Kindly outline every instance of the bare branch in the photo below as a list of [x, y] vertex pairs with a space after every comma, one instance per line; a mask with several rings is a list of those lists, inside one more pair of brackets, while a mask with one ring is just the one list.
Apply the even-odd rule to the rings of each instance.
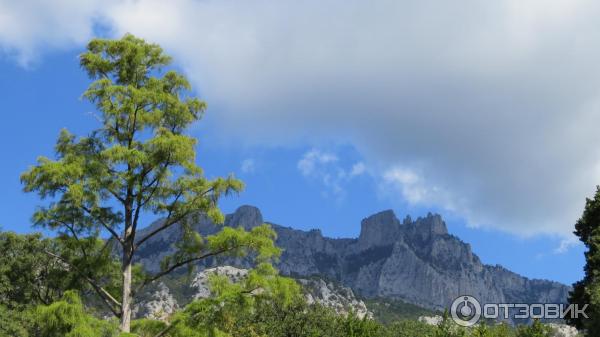
[[85, 206], [81, 205], [80, 207], [87, 213], [91, 216], [93, 217], [101, 223], [104, 228], [108, 230], [113, 237], [114, 238], [122, 245], [123, 245], [123, 241], [122, 239], [114, 229], [109, 226], [106, 222], [99, 217], [94, 216], [91, 210]]
[[78, 245], [85, 259], [89, 258], [87, 252], [75, 230], [73, 226], [67, 223], [62, 221], [57, 221], [62, 224], [66, 227], [68, 228], [72, 235], [75, 240], [81, 244]]
[[[143, 186], [143, 179], [145, 179], [145, 174], [141, 181], [139, 194], [143, 194], [150, 189], [151, 189], [146, 198], [142, 201], [142, 206], [145, 206], [152, 198], [160, 185], [159, 180], [161, 176], [162, 171], [167, 169], [170, 164], [171, 166], [171, 154], [169, 154], [167, 159], [164, 164], [157, 172], [153, 180], [145, 186]], [[147, 173], [149, 173], [153, 170], [151, 170]]]
[[125, 200], [115, 192], [111, 189], [110, 188], [106, 188], [106, 190], [116, 198], [119, 202], [124, 203], [125, 203]]
[[[175, 199], [171, 204], [169, 208], [169, 212], [166, 218], [161, 226], [152, 231], [136, 243], [136, 247], [138, 247], [150, 238], [168, 228], [182, 220], [196, 210], [191, 209], [181, 214], [174, 218], [171, 218], [173, 209], [174, 206], [182, 194], [183, 191], [180, 192]], [[214, 191], [214, 187], [212, 187], [204, 192], [196, 196], [192, 202], [196, 200], [201, 197], [203, 197], [207, 194]]]

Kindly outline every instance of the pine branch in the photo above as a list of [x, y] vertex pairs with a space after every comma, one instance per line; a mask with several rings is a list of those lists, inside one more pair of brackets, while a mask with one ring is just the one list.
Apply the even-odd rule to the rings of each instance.
[[[155, 235], [163, 231], [182, 220], [193, 212], [194, 210], [191, 209], [179, 215], [174, 218], [171, 218], [172, 214], [172, 210], [174, 206], [182, 194], [183, 191], [180, 192], [172, 203], [167, 217], [162, 225], [151, 232], [137, 242], [134, 246], [138, 247], [146, 241]], [[213, 186], [211, 188], [204, 192], [196, 196], [192, 201], [192, 203], [198, 199], [215, 190]]]
[[[163, 337], [175, 327], [179, 322], [180, 321], [176, 320], [171, 323], [165, 328], [156, 335], [153, 337]], [[261, 288], [259, 287], [255, 287], [254, 289], [242, 291], [241, 293], [245, 295], [247, 294], [250, 295], [254, 295], [253, 292]], [[202, 313], [197, 313], [192, 316], [192, 319], [194, 319], [200, 315]]]
[[67, 265], [78, 274], [83, 277], [85, 281], [89, 283], [95, 291], [100, 297], [106, 305], [116, 317], [120, 317], [121, 313], [113, 307], [114, 304], [117, 308], [121, 308], [121, 303], [115, 299], [112, 295], [101, 286], [97, 284], [94, 280], [81, 271], [81, 270], [71, 263], [64, 258], [47, 250], [43, 250], [44, 253], [59, 260]]
[[134, 293], [138, 293], [141, 289], [149, 284], [179, 268], [188, 264], [205, 259], [211, 257], [229, 252], [238, 249], [242, 247], [242, 245], [238, 245], [226, 248], [225, 248], [199, 256], [186, 259], [175, 264], [151, 277], [145, 279], [136, 289]]
[[91, 210], [85, 206], [81, 205], [81, 209], [85, 211], [87, 213], [92, 217], [94, 217], [97, 221], [101, 223], [101, 224], [105, 229], [109, 231], [109, 232], [113, 237], [115, 239], [122, 245], [124, 243], [122, 239], [115, 230], [99, 217], [94, 216]]

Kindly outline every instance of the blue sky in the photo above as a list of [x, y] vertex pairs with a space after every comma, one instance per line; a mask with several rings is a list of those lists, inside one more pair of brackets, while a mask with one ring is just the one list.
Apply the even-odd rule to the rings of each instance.
[[235, 173], [247, 183], [247, 189], [239, 196], [223, 200], [224, 211], [232, 211], [241, 204], [258, 205], [267, 221], [304, 229], [320, 228], [325, 235], [340, 237], [358, 236], [361, 218], [390, 207], [400, 218], [408, 213], [415, 217], [431, 211], [443, 214], [451, 232], [470, 244], [485, 263], [501, 264], [523, 275], [571, 283], [582, 276], [583, 248], [572, 234], [574, 223], [600, 180], [600, 105], [599, 28], [600, 3], [566, 0], [476, 2], [465, 0], [451, 2], [388, 0], [310, 0], [306, 1], [232, 0], [92, 0], [86, 1], [0, 0], [0, 83], [3, 121], [0, 125], [0, 142], [5, 159], [0, 167], [2, 225], [6, 230], [30, 231], [29, 218], [38, 200], [22, 193], [18, 176], [41, 155], [50, 155], [60, 127], [84, 135], [96, 126], [91, 107], [79, 97], [89, 82], [78, 66], [77, 56], [92, 36], [117, 38], [128, 32], [160, 44], [175, 60], [174, 66], [189, 78], [196, 94], [208, 102], [207, 116], [190, 130], [199, 139], [198, 160], [210, 177]]

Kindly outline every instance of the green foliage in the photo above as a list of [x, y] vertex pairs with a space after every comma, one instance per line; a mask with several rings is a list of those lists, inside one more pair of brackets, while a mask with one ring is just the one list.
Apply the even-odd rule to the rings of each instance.
[[274, 243], [276, 236], [275, 231], [267, 224], [255, 227], [248, 231], [243, 228], [224, 227], [221, 231], [213, 235], [210, 235], [205, 238], [198, 233], [190, 229], [185, 231], [184, 235], [185, 239], [176, 243], [177, 253], [166, 257], [161, 262], [161, 269], [167, 271], [174, 266], [187, 264], [187, 261], [194, 261], [198, 256], [202, 257], [219, 256], [242, 257], [252, 253], [256, 262], [266, 262], [275, 257], [279, 256], [280, 250]]
[[586, 203], [584, 211], [581, 217], [577, 222], [575, 226], [575, 233], [588, 249], [585, 254], [586, 262], [584, 279], [574, 284], [569, 300], [573, 304], [577, 304], [582, 309], [584, 305], [590, 304], [585, 313], [589, 316], [589, 320], [581, 317], [572, 319], [568, 322], [580, 329], [587, 329], [589, 334], [592, 336], [600, 335], [600, 187], [599, 185], [593, 199], [586, 199]]
[[462, 328], [455, 323], [453, 321], [449, 316], [448, 311], [444, 311], [442, 322], [438, 326], [435, 332], [434, 337], [466, 337], [466, 330]]
[[[131, 326], [133, 335], [141, 337], [152, 337], [156, 336], [160, 333], [167, 328], [167, 324], [164, 322], [148, 319], [138, 319], [140, 320], [133, 321]], [[120, 337], [124, 337], [122, 334]]]
[[0, 307], [0, 337], [29, 337], [29, 327], [33, 326], [32, 320], [32, 316], [28, 310], [18, 309], [9, 309], [1, 304]]
[[92, 316], [85, 312], [83, 305], [79, 297], [75, 292], [67, 291], [61, 300], [46, 306], [39, 306], [34, 312], [34, 324], [31, 336], [47, 337], [117, 337], [116, 323], [99, 319]]
[[511, 337], [515, 335], [516, 334], [515, 329], [512, 328], [512, 327], [505, 323], [501, 323], [501, 324], [493, 326], [490, 329], [490, 335], [494, 337]]
[[[26, 192], [35, 192], [48, 203], [36, 211], [33, 218], [36, 225], [58, 231], [71, 251], [54, 256], [88, 283], [105, 305], [120, 319], [122, 332], [129, 332], [132, 303], [136, 294], [145, 286], [176, 269], [219, 254], [242, 255], [253, 252], [261, 263], [278, 253], [272, 242], [275, 234], [265, 225], [248, 232], [241, 229], [225, 229], [219, 234], [204, 239], [190, 228], [204, 213], [216, 223], [223, 223], [224, 217], [216, 204], [221, 196], [241, 191], [244, 184], [233, 177], [206, 179], [203, 171], [196, 163], [196, 139], [186, 134], [186, 130], [201, 117], [206, 108], [205, 103], [189, 94], [190, 84], [184, 76], [173, 70], [162, 70], [172, 61], [160, 47], [128, 34], [119, 40], [95, 39], [89, 42], [87, 49], [80, 57], [80, 64], [93, 81], [82, 96], [96, 106], [100, 126], [85, 136], [78, 137], [65, 130], [61, 131], [55, 147], [56, 158], [38, 157], [37, 164], [20, 176]], [[174, 255], [166, 258], [161, 272], [155, 275], [143, 275], [136, 284], [133, 262], [138, 249], [155, 235], [173, 226], [181, 226], [183, 234]], [[144, 213], [162, 218], [161, 224], [142, 236], [138, 233]], [[112, 249], [100, 249], [102, 234], [111, 236]], [[119, 250], [120, 261], [113, 261], [111, 252]]]
[[412, 337], [416, 336], [425, 337], [434, 337], [436, 333], [437, 327], [415, 320], [402, 320], [392, 323], [389, 327], [389, 335], [396, 337]]
[[475, 337], [515, 337], [518, 330], [514, 328], [505, 323], [490, 325], [484, 324], [486, 323], [482, 323], [472, 328], [470, 332], [470, 336]]
[[[196, 337], [219, 336], [242, 337], [325, 337], [453, 337], [457, 336], [466, 337], [552, 337], [551, 329], [537, 321], [530, 326], [522, 326], [514, 328], [506, 324], [488, 325], [483, 324], [468, 328], [461, 327], [446, 319], [438, 327], [414, 320], [405, 320], [386, 325], [367, 318], [361, 319], [352, 314], [345, 316], [337, 314], [331, 309], [316, 304], [310, 305], [298, 298], [284, 307], [276, 301], [253, 302], [249, 307], [247, 302], [213, 302], [206, 300], [194, 302], [184, 310], [184, 314], [177, 314], [172, 327], [164, 336], [173, 337]], [[230, 314], [223, 317], [218, 306], [225, 306]], [[241, 310], [232, 307], [236, 303], [243, 306], [248, 310]], [[141, 336], [151, 336], [151, 334], [141, 334]]]
[[56, 336], [99, 337], [287, 337], [440, 337], [552, 337], [550, 329], [536, 320], [531, 326], [510, 327], [506, 324], [490, 325], [481, 324], [470, 328], [459, 327], [446, 317], [438, 327], [414, 320], [405, 320], [386, 325], [367, 318], [360, 319], [351, 313], [344, 316], [317, 304], [307, 305], [297, 283], [291, 279], [280, 277], [270, 265], [262, 264], [239, 282], [235, 283], [222, 276], [210, 276], [209, 283], [213, 296], [209, 298], [195, 301], [164, 322], [147, 319], [142, 319], [132, 322], [132, 333], [118, 333], [115, 320], [101, 320], [86, 312], [78, 296], [73, 292], [67, 291], [62, 299], [50, 305], [43, 305], [25, 312], [7, 311], [0, 307], [0, 337], [52, 337]]
[[369, 299], [364, 300], [368, 308], [373, 314], [375, 319], [387, 325], [391, 324], [395, 322], [407, 320], [407, 321], [414, 320], [421, 316], [432, 316], [437, 314], [435, 311], [426, 309], [400, 300], [393, 300], [381, 298]]
[[490, 337], [491, 335], [491, 333], [487, 325], [485, 324], [478, 324], [472, 331], [472, 336], [475, 337]]
[[384, 333], [384, 327], [373, 320], [367, 319], [360, 319], [354, 315], [349, 315], [341, 320], [340, 329], [340, 334], [344, 336], [353, 337], [377, 337]]
[[237, 331], [254, 331], [254, 326], [247, 321], [248, 317], [253, 317], [259, 308], [265, 306], [275, 306], [281, 309], [289, 308], [293, 303], [301, 300], [300, 286], [292, 279], [280, 277], [272, 266], [266, 263], [261, 263], [254, 269], [249, 271], [248, 275], [239, 282], [233, 282], [225, 275], [210, 275], [209, 284], [213, 296], [209, 298], [192, 302], [182, 311], [174, 316], [169, 327], [169, 336], [175, 337], [194, 336], [226, 336]]
[[[184, 93], [191, 88], [186, 78], [174, 71], [168, 71], [161, 77], [157, 77], [161, 68], [169, 63], [170, 58], [163, 54], [161, 47], [126, 34], [121, 40], [94, 39], [89, 43], [87, 52], [81, 55], [81, 65], [94, 81], [83, 96], [94, 103], [100, 113], [101, 128], [93, 131], [88, 136], [79, 138], [65, 130], [61, 131], [56, 146], [57, 160], [40, 157], [37, 164], [22, 175], [25, 191], [38, 193], [40, 197], [53, 199], [49, 206], [38, 210], [34, 217], [39, 225], [55, 229], [71, 226], [79, 236], [94, 236], [98, 230], [108, 230], [122, 241], [133, 238], [134, 232], [118, 235], [118, 229], [128, 228], [135, 231], [139, 213], [145, 211], [167, 216], [169, 224], [185, 221], [194, 213], [204, 212], [220, 223], [224, 218], [215, 204], [221, 195], [242, 189], [242, 182], [232, 178], [204, 179], [202, 169], [195, 164], [195, 139], [184, 134], [187, 127], [200, 118], [206, 104]], [[121, 208], [114, 207], [115, 201], [121, 204]]]
[[529, 326], [520, 326], [517, 330], [516, 337], [552, 337], [552, 331], [549, 327], [544, 325], [538, 320], [534, 320], [533, 324]]
[[0, 304], [10, 309], [34, 306], [38, 304], [49, 304], [59, 299], [67, 289], [82, 289], [83, 285], [77, 275], [67, 273], [68, 269], [58, 260], [50, 256], [46, 252], [60, 253], [62, 251], [69, 251], [65, 246], [64, 241], [60, 239], [45, 239], [39, 234], [31, 234], [21, 235], [11, 232], [0, 232], [0, 284]]
[[211, 298], [194, 301], [181, 311], [172, 316], [167, 324], [146, 320], [135, 322], [133, 331], [143, 337], [155, 336], [160, 333], [167, 337], [211, 337], [215, 336], [244, 337], [401, 337], [550, 337], [550, 329], [536, 320], [532, 326], [513, 328], [506, 324], [486, 325], [482, 324], [469, 328], [464, 328], [457, 325], [445, 314], [442, 322], [438, 327], [414, 320], [403, 320], [386, 325], [367, 318], [358, 318], [354, 314], [340, 315], [330, 309], [317, 304], [308, 305], [294, 280], [278, 276], [275, 270], [269, 264], [262, 264], [239, 282], [234, 283], [224, 276], [214, 276], [209, 278], [209, 285], [213, 294]]

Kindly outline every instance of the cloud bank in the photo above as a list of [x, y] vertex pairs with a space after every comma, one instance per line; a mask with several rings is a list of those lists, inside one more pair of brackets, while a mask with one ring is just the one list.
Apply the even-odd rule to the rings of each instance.
[[382, 184], [410, 202], [432, 204], [462, 214], [472, 226], [486, 226], [522, 235], [546, 233], [568, 236], [586, 198], [600, 181], [600, 69], [600, 40], [599, 5], [591, 1], [575, 0], [431, 1], [359, 0], [291, 1], [173, 0], [59, 2], [46, 6], [44, 1], [0, 2], [0, 46], [25, 63], [43, 50], [80, 45], [93, 34], [94, 25], [103, 24], [115, 37], [130, 32], [161, 44], [175, 57], [209, 104], [227, 139], [268, 146], [289, 142], [341, 141], [353, 144], [379, 176]]

